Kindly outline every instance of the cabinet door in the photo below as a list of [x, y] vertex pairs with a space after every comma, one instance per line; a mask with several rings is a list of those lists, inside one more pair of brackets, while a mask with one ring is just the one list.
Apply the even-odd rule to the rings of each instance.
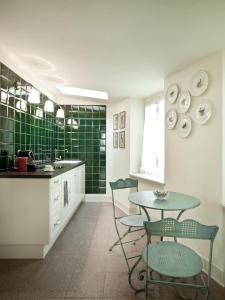
[[50, 180], [50, 230], [51, 240], [60, 229], [62, 221], [62, 176], [58, 176]]
[[81, 165], [80, 168], [80, 184], [81, 196], [83, 200], [85, 193], [85, 165]]
[[64, 173], [62, 177], [62, 195], [63, 211], [63, 217], [68, 213], [70, 200], [71, 196], [70, 186], [70, 182], [69, 173]]
[[79, 203], [83, 200], [85, 192], [85, 165], [83, 165], [77, 168], [76, 187], [76, 195], [77, 200]]
[[77, 168], [73, 169], [70, 175], [69, 181], [70, 179], [70, 197], [71, 205], [75, 205], [73, 204], [76, 203], [77, 193], [77, 187], [76, 183], [77, 177]]

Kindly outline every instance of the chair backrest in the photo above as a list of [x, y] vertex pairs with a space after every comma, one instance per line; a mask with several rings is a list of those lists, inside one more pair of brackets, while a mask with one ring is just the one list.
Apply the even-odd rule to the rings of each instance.
[[[118, 179], [117, 181], [109, 183], [112, 191], [112, 195], [113, 209], [114, 217], [116, 217], [115, 202], [114, 195], [114, 191], [117, 190], [124, 189], [135, 188], [137, 192], [138, 190], [138, 180], [128, 178], [124, 179]], [[139, 213], [141, 213], [140, 208], [139, 209]]]
[[109, 183], [112, 190], [123, 189], [130, 188], [134, 188], [138, 189], [138, 180], [127, 178], [125, 179], [118, 179], [117, 181], [113, 182], [111, 182]]
[[215, 226], [210, 226], [201, 224], [193, 219], [189, 219], [179, 222], [178, 220], [171, 218], [166, 218], [156, 222], [143, 222], [148, 236], [147, 244], [150, 240], [149, 238], [154, 235], [168, 237], [196, 239], [209, 240], [210, 242], [209, 256], [208, 271], [208, 277], [207, 284], [209, 288], [211, 281], [211, 272], [213, 245], [214, 240], [219, 229], [219, 227], [214, 225]]
[[218, 231], [218, 226], [210, 226], [201, 224], [198, 222], [192, 219], [188, 219], [180, 222], [178, 220], [171, 218], [166, 218], [156, 222], [144, 222], [144, 224], [147, 234], [151, 236], [158, 235], [156, 236], [173, 237], [195, 239], [214, 240], [215, 237]]

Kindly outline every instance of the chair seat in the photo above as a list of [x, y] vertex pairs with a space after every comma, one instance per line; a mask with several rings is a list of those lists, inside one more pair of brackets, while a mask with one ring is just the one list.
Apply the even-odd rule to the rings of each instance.
[[[163, 241], [161, 242], [156, 242], [152, 243], [145, 247], [143, 254], [143, 258], [150, 268], [155, 271], [163, 275], [174, 277], [184, 278], [191, 277], [200, 273], [203, 267], [201, 259], [197, 253], [188, 247], [182, 244], [170, 241]], [[148, 262], [147, 259], [147, 247], [148, 249]]]
[[[144, 225], [143, 223], [148, 220], [146, 216], [141, 214], [137, 214], [135, 215], [131, 215], [125, 216], [119, 219], [120, 223], [122, 223], [124, 225], [134, 227], [143, 227]], [[156, 218], [151, 217], [151, 221], [153, 222], [157, 220]]]

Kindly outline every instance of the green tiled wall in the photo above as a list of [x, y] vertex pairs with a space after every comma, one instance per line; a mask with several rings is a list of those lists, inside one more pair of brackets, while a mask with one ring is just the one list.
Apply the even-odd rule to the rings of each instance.
[[[57, 143], [57, 148], [63, 159], [77, 159], [86, 160], [86, 193], [106, 193], [106, 106], [101, 105], [95, 106], [73, 106], [68, 105], [63, 107], [65, 110], [65, 126], [58, 130]], [[78, 129], [74, 129], [69, 125], [67, 125], [68, 119], [73, 119], [77, 121], [78, 125]]]
[[39, 105], [27, 103], [27, 111], [24, 111], [16, 109], [16, 104], [20, 99], [27, 100], [27, 99], [31, 85], [25, 81], [4, 65], [0, 63], [0, 150], [4, 150], [8, 151], [10, 160], [14, 160], [16, 151], [19, 150], [27, 150], [32, 149], [35, 156], [35, 160], [51, 160], [55, 149], [55, 137], [57, 133], [57, 127], [55, 124], [55, 120], [54, 113], [47, 113], [43, 112], [43, 118], [36, 118], [35, 113], [37, 108], [43, 109], [44, 103], [47, 98], [44, 94], [40, 94], [41, 102]]
[[[43, 112], [43, 119], [35, 117], [35, 113], [37, 108], [43, 109], [47, 97], [41, 93], [41, 104], [27, 104], [27, 112], [16, 109], [16, 104], [19, 99], [27, 100], [31, 85], [25, 81], [3, 64], [0, 63], [0, 150], [7, 150], [9, 154], [9, 158], [13, 162], [15, 158], [15, 154], [16, 150], [32, 150], [35, 156], [35, 160], [46, 161], [54, 160], [54, 151], [56, 148], [62, 159], [75, 159], [86, 160], [86, 193], [106, 193], [106, 106], [102, 105], [92, 106], [80, 106], [68, 105], [64, 106], [66, 117], [64, 121], [57, 120], [54, 113], [47, 113]], [[72, 118], [78, 122], [78, 129], [73, 128], [67, 124], [68, 118]]]

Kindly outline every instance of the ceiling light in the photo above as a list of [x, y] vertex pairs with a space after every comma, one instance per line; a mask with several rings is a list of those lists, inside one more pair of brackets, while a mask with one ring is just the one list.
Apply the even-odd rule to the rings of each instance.
[[43, 110], [39, 108], [37, 108], [36, 111], [35, 115], [37, 115], [35, 116], [42, 119], [43, 117]]
[[22, 100], [18, 100], [16, 103], [16, 107], [17, 111], [22, 111], [26, 112], [27, 110], [27, 104], [24, 100], [20, 99]]
[[60, 107], [59, 107], [57, 111], [56, 116], [58, 118], [64, 118], [65, 116], [64, 110]]
[[78, 127], [78, 124], [76, 120], [72, 118], [73, 119], [69, 118], [67, 121], [67, 125], [71, 126], [73, 129], [78, 129], [79, 125]]
[[36, 104], [40, 103], [40, 94], [38, 90], [33, 88], [32, 88], [29, 93], [28, 98], [28, 102]]
[[68, 125], [78, 125], [76, 120], [69, 118], [67, 122]]
[[62, 93], [70, 95], [73, 95], [85, 97], [94, 98], [108, 100], [108, 93], [106, 92], [93, 90], [83, 89], [71, 87], [58, 86], [58, 88]]
[[44, 111], [49, 112], [54, 112], [54, 106], [53, 101], [49, 100], [48, 99], [45, 103], [44, 107]]

